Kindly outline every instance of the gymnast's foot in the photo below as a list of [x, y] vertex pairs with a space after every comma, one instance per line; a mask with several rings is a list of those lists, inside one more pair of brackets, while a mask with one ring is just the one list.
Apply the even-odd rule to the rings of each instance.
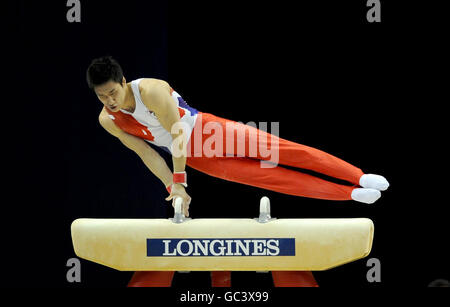
[[379, 190], [370, 188], [354, 188], [351, 194], [351, 198], [356, 201], [361, 202], [368, 204], [372, 204], [373, 203], [381, 197], [381, 193]]
[[389, 187], [389, 183], [383, 176], [372, 174], [365, 174], [363, 175], [362, 175], [359, 181], [359, 185], [364, 188], [368, 188], [375, 189], [381, 191], [385, 191]]

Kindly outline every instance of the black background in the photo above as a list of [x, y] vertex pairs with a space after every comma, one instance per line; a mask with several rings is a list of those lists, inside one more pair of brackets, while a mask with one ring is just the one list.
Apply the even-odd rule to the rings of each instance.
[[[125, 287], [133, 272], [120, 272], [81, 259], [82, 283], [67, 283], [67, 259], [75, 257], [70, 236], [70, 222], [81, 217], [110, 218], [164, 218], [172, 215], [164, 187], [145, 167], [140, 158], [99, 127], [98, 116], [102, 106], [85, 82], [85, 70], [93, 58], [107, 54], [114, 56], [121, 64], [128, 82], [139, 77], [164, 78], [192, 106], [201, 111], [242, 122], [280, 122], [280, 137], [320, 149], [344, 159], [368, 173], [383, 174], [392, 185], [374, 205], [293, 197], [213, 178], [188, 168], [189, 192], [193, 199], [190, 212], [192, 217], [257, 217], [260, 198], [265, 195], [271, 199], [272, 216], [279, 218], [335, 218], [368, 217], [376, 224], [373, 248], [369, 257], [328, 271], [313, 273], [321, 287], [378, 287], [425, 286], [436, 278], [450, 278], [448, 243], [448, 190], [446, 176], [448, 170], [447, 127], [448, 50], [445, 46], [447, 22], [444, 9], [438, 1], [382, 1], [382, 22], [370, 24], [366, 19], [366, 1], [245, 2], [229, 1], [168, 3], [163, 1], [81, 1], [81, 23], [68, 23], [66, 2], [22, 1], [8, 2], [7, 40], [5, 45], [2, 119], [4, 146], [4, 202], [2, 206], [2, 286], [51, 287]], [[270, 275], [251, 272], [233, 272], [233, 286], [273, 286]], [[208, 271], [174, 275], [174, 286], [209, 287]], [[367, 259], [372, 257], [381, 260], [381, 284], [366, 281]], [[170, 157], [160, 151], [170, 164]]]

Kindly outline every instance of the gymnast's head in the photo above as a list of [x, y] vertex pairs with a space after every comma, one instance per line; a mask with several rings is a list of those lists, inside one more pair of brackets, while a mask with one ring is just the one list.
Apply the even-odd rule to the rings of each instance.
[[87, 81], [88, 85], [95, 93], [101, 102], [111, 111], [116, 112], [120, 110], [124, 103], [126, 91], [126, 79], [124, 78], [122, 68], [118, 62], [110, 56], [106, 56], [97, 58], [92, 61], [87, 70]]

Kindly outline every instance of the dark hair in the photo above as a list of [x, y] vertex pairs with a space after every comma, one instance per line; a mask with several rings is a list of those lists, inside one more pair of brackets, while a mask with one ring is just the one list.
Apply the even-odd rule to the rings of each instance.
[[121, 67], [119, 63], [114, 59], [110, 56], [106, 56], [97, 58], [92, 61], [87, 70], [87, 81], [89, 88], [93, 89], [95, 86], [103, 84], [111, 80], [120, 84], [122, 83], [123, 76], [123, 72]]

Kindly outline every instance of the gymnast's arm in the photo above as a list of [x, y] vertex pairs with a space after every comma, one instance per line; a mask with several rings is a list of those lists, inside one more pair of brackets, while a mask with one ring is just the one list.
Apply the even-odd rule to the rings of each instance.
[[[172, 153], [173, 168], [174, 172], [185, 172], [187, 153], [186, 147], [187, 143], [186, 131], [181, 126], [179, 110], [175, 102], [170, 95], [170, 87], [167, 82], [160, 80], [156, 83], [144, 78], [139, 84], [143, 103], [144, 103], [149, 110], [153, 110], [162, 127], [170, 133], [174, 142]], [[170, 200], [180, 196], [183, 200], [183, 206], [185, 209], [185, 215], [188, 216], [187, 209], [191, 201], [191, 197], [187, 193], [184, 186], [180, 184], [173, 184], [170, 194], [165, 200]]]
[[99, 116], [99, 122], [104, 129], [112, 135], [116, 137], [127, 147], [135, 152], [142, 160], [151, 172], [163, 182], [166, 187], [172, 184], [173, 180], [173, 176], [171, 171], [162, 157], [143, 140], [125, 132], [116, 126], [114, 122], [109, 117], [106, 111], [103, 109]]
[[162, 127], [168, 131], [171, 134], [172, 138], [181, 147], [174, 147], [172, 151], [173, 168], [174, 172], [184, 172], [186, 164], [186, 143], [187, 137], [183, 129], [176, 129], [177, 125], [180, 121], [180, 114], [177, 106], [170, 94], [170, 87], [168, 83], [159, 79], [157, 83], [152, 80], [144, 79], [139, 83], [142, 100], [148, 109], [154, 111], [155, 114]]

